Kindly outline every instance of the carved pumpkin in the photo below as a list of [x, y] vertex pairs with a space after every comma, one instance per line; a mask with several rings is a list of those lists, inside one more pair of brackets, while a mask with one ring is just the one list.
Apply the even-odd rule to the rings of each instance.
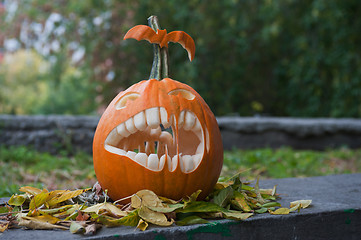
[[[187, 85], [166, 77], [161, 80], [155, 79], [145, 80], [133, 85], [116, 96], [106, 109], [99, 122], [95, 133], [93, 145], [93, 156], [94, 166], [97, 178], [103, 189], [107, 189], [109, 195], [114, 201], [131, 195], [142, 189], [153, 190], [156, 194], [177, 200], [198, 190], [202, 190], [200, 198], [207, 196], [212, 189], [219, 176], [223, 162], [223, 150], [220, 132], [215, 117], [205, 102], [195, 90]], [[194, 57], [194, 48], [189, 55]], [[153, 68], [153, 72], [159, 72]]]

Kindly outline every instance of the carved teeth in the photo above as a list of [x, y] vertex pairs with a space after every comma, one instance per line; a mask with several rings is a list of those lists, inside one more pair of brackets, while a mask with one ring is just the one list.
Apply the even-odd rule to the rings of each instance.
[[168, 120], [168, 115], [166, 109], [162, 107], [160, 107], [160, 112], [161, 124], [165, 127], [163, 128], [168, 128], [171, 126], [171, 122], [172, 121]]
[[150, 154], [148, 158], [147, 167], [150, 169], [155, 171], [158, 170], [159, 162], [158, 155], [156, 154]]
[[146, 109], [145, 111], [146, 119], [148, 126], [152, 127], [150, 128], [155, 128], [159, 127], [160, 124], [159, 109], [158, 107], [153, 107], [155, 108]]
[[188, 111], [185, 113], [184, 128], [186, 130], [191, 130], [193, 127], [196, 121], [196, 118], [194, 114]]
[[138, 131], [134, 124], [134, 122], [133, 118], [128, 119], [125, 123], [125, 126], [127, 130], [130, 134], [132, 134]]
[[193, 170], [194, 168], [194, 162], [192, 156], [188, 155], [185, 155], [181, 157], [180, 166], [182, 171], [186, 173], [187, 173]]
[[135, 161], [139, 163], [139, 164], [143, 166], [147, 166], [147, 164], [148, 156], [144, 153], [138, 153], [137, 155], [136, 153], [135, 160]]
[[121, 124], [117, 126], [117, 130], [118, 134], [122, 136], [123, 137], [127, 137], [131, 134], [130, 133], [126, 128], [124, 123], [121, 123]]
[[[165, 167], [172, 172], [178, 168], [185, 173], [189, 173], [196, 169], [201, 163], [204, 153], [209, 144], [209, 140], [203, 141], [207, 136], [207, 129], [203, 130], [199, 120], [195, 114], [186, 110], [181, 111], [177, 119], [175, 115], [169, 115], [164, 107], [155, 107], [143, 111], [136, 114], [119, 125], [111, 131], [105, 141], [105, 149], [110, 152], [119, 155], [125, 156], [142, 166], [153, 171], [162, 171]], [[176, 134], [175, 130], [176, 118], [178, 121], [178, 131], [179, 137], [172, 136]], [[187, 139], [182, 139], [182, 136], [187, 137]]]
[[145, 130], [147, 128], [146, 117], [145, 119], [145, 114], [143, 111], [139, 113], [134, 116], [134, 124], [137, 129], [141, 131]]

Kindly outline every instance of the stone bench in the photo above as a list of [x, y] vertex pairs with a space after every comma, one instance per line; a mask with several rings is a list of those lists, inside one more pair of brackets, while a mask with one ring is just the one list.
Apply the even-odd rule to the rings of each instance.
[[306, 199], [312, 199], [312, 206], [302, 210], [298, 213], [292, 213], [288, 215], [276, 215], [264, 214], [256, 215], [244, 221], [218, 220], [208, 224], [201, 224], [188, 226], [152, 227], [143, 232], [133, 227], [102, 228], [96, 235], [92, 236], [75, 235], [63, 230], [33, 230], [13, 229], [7, 230], [0, 235], [0, 239], [35, 239], [39, 240], [46, 239], [129, 239], [145, 240], [155, 239], [159, 240], [168, 239], [180, 240], [185, 239], [205, 239], [209, 240], [232, 239], [265, 239], [269, 240], [290, 239], [323, 239], [327, 240], [338, 239], [361, 239], [361, 174], [347, 174], [321, 177], [260, 180], [260, 188], [271, 188], [277, 184], [277, 193], [281, 194], [282, 198], [279, 202], [285, 207], [289, 207], [291, 201]]
[[[328, 148], [333, 148], [343, 146], [347, 146], [351, 148], [361, 148], [361, 119], [339, 119], [317, 118], [313, 119], [299, 118], [250, 117], [218, 117], [217, 119], [222, 135], [224, 148], [228, 150], [235, 148], [250, 149], [268, 147], [276, 148], [284, 146], [289, 146], [296, 149], [307, 149], [322, 150]], [[99, 117], [95, 116], [66, 116], [60, 115], [38, 116], [24, 116], [0, 115], [0, 145], [10, 146], [13, 145], [31, 145], [36, 149], [42, 151], [47, 151], [51, 153], [57, 153], [63, 149], [71, 153], [80, 150], [91, 153], [92, 149], [92, 141]]]

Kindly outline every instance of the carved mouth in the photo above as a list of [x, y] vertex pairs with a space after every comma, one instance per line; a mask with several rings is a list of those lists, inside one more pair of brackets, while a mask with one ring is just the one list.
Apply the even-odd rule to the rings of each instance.
[[[160, 171], [167, 165], [169, 171], [173, 171], [179, 166], [182, 172], [187, 173], [191, 172], [198, 167], [203, 157], [205, 145], [204, 141], [205, 137], [199, 120], [195, 114], [186, 110], [182, 111], [178, 117], [178, 124], [174, 114], [168, 118], [168, 113], [164, 107], [154, 107], [141, 112], [135, 115], [117, 126], [110, 132], [105, 141], [105, 149], [110, 152], [122, 156], [126, 156], [140, 165], [153, 171]], [[178, 125], [178, 132], [175, 130]]]

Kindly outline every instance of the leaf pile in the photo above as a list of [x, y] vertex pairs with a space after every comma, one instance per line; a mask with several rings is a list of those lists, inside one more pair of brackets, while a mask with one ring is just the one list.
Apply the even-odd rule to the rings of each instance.
[[158, 196], [150, 190], [142, 190], [129, 197], [131, 202], [123, 206], [117, 202], [108, 202], [106, 192], [102, 192], [98, 184], [92, 189], [84, 189], [72, 191], [62, 190], [49, 191], [27, 186], [18, 189], [25, 193], [12, 196], [6, 205], [0, 208], [0, 233], [11, 227], [24, 227], [32, 229], [63, 229], [68, 230], [72, 233], [93, 234], [102, 226], [111, 227], [124, 225], [136, 227], [143, 231], [151, 224], [160, 226], [185, 225], [204, 223], [208, 223], [210, 219], [224, 218], [238, 220], [244, 220], [255, 214], [269, 213], [274, 214], [288, 214], [307, 207], [311, 204], [311, 200], [301, 200], [290, 203], [290, 208], [282, 207], [277, 201], [276, 186], [271, 189], [259, 189], [258, 179], [254, 187], [240, 181], [238, 174], [226, 182], [217, 182], [213, 192], [203, 201], [197, 201], [200, 190], [179, 201]]

